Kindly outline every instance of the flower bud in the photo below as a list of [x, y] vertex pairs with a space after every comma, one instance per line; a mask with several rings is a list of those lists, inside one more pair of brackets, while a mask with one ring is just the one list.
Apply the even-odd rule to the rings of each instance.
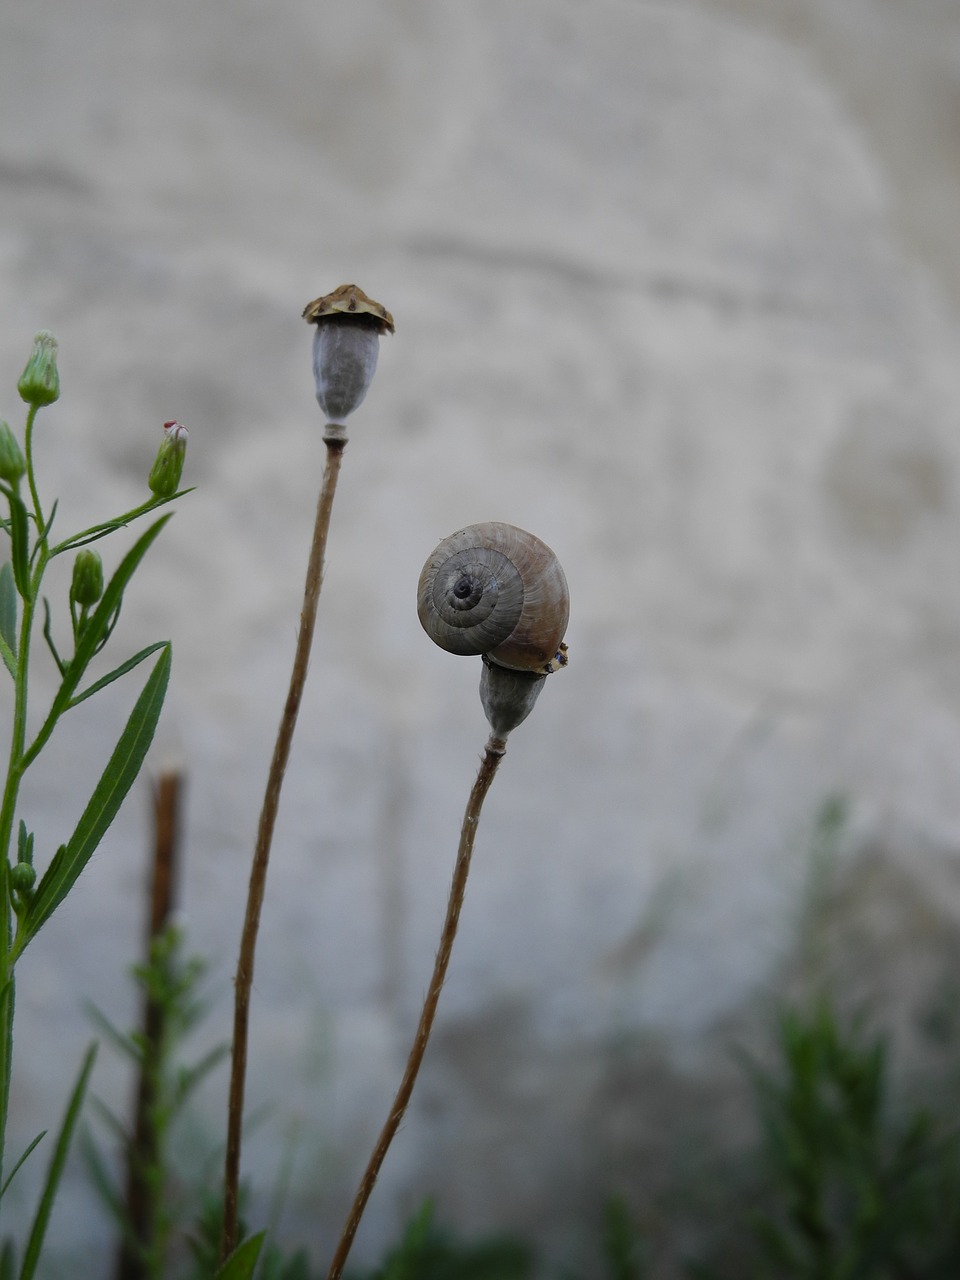
[[183, 468], [188, 436], [188, 431], [182, 424], [173, 421], [163, 424], [164, 436], [149, 476], [149, 487], [157, 498], [166, 498], [173, 496], [178, 488]]
[[0, 418], [0, 478], [15, 486], [26, 470], [26, 463], [20, 446], [11, 428], [4, 420]]
[[12, 889], [20, 895], [29, 894], [36, 882], [36, 871], [32, 865], [24, 862], [19, 862], [10, 867], [10, 884]]
[[380, 335], [395, 332], [392, 316], [382, 305], [374, 301], [355, 285], [343, 285], [331, 293], [313, 301], [304, 309], [303, 318], [317, 326], [313, 346], [313, 361], [317, 401], [330, 422], [340, 423], [362, 403], [376, 370]]
[[59, 376], [57, 366], [57, 343], [55, 338], [49, 331], [42, 331], [35, 336], [33, 350], [18, 383], [19, 394], [26, 403], [35, 406], [41, 406], [51, 404], [59, 398], [60, 391]]
[[102, 596], [104, 584], [102, 560], [98, 553], [89, 548], [83, 548], [78, 553], [74, 562], [71, 592], [72, 599], [78, 604], [85, 607], [95, 605]]

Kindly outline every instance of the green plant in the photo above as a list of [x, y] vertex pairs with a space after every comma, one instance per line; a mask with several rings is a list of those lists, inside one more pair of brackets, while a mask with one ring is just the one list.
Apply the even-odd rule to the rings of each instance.
[[351, 1274], [351, 1280], [530, 1280], [534, 1273], [534, 1254], [524, 1243], [507, 1237], [495, 1237], [472, 1243], [462, 1242], [436, 1225], [433, 1203], [428, 1201], [408, 1224], [398, 1245], [388, 1253], [381, 1266], [370, 1272]]
[[644, 1280], [648, 1272], [646, 1246], [623, 1198], [618, 1196], [610, 1199], [605, 1207], [601, 1245], [606, 1274], [610, 1280]]
[[84, 1147], [93, 1180], [118, 1225], [124, 1243], [120, 1275], [162, 1280], [173, 1241], [193, 1219], [193, 1200], [197, 1189], [189, 1179], [181, 1181], [177, 1195], [170, 1165], [169, 1144], [173, 1128], [194, 1091], [225, 1056], [226, 1046], [217, 1046], [191, 1065], [181, 1064], [181, 1045], [205, 1012], [206, 1004], [197, 992], [206, 967], [198, 957], [184, 958], [181, 931], [169, 924], [152, 939], [147, 963], [133, 967], [133, 975], [154, 1015], [149, 1020], [150, 1027], [124, 1034], [94, 1008], [90, 1012], [105, 1038], [138, 1068], [139, 1098], [145, 1101], [132, 1128], [101, 1103], [99, 1109], [124, 1152], [127, 1175], [126, 1193], [114, 1183], [105, 1160], [92, 1139]]
[[[868, 1036], [860, 1023], [844, 1030], [829, 1001], [821, 1000], [809, 1013], [787, 1010], [779, 1020], [779, 1063], [775, 1069], [751, 1068], [763, 1133], [760, 1206], [745, 1222], [751, 1242], [738, 1268], [737, 1276], [776, 1277], [781, 1280], [946, 1280], [960, 1274], [960, 1164], [956, 1133], [945, 1131], [928, 1112], [919, 1108], [898, 1117], [889, 1092], [887, 1043], [881, 1038]], [[710, 1277], [718, 1273], [703, 1267], [696, 1274]]]
[[[90, 546], [177, 497], [187, 431], [177, 423], [167, 423], [159, 456], [165, 459], [160, 483], [151, 478], [152, 496], [139, 506], [55, 542], [53, 532], [58, 503], [48, 506], [41, 500], [34, 460], [34, 429], [39, 410], [60, 397], [56, 340], [47, 332], [39, 334], [17, 387], [27, 409], [22, 445], [8, 424], [0, 422], [0, 491], [9, 513], [0, 525], [8, 540], [9, 559], [0, 569], [0, 657], [13, 684], [13, 707], [9, 753], [0, 809], [0, 1162], [3, 1155], [12, 1068], [16, 966], [30, 942], [67, 896], [113, 820], [139, 772], [157, 724], [170, 673], [170, 641], [152, 643], [101, 676], [91, 679], [90, 668], [113, 636], [128, 585], [169, 516], [162, 516], [140, 536], [104, 585], [102, 561]], [[36, 762], [64, 716], [154, 654], [159, 654], [100, 778], [73, 831], [48, 860], [38, 883], [35, 865], [35, 838], [26, 816], [20, 815], [20, 790], [25, 774]], [[23, 1280], [34, 1272], [69, 1140], [77, 1119], [94, 1055], [86, 1058], [65, 1117], [19, 1273]], [[59, 683], [36, 728], [29, 717], [31, 661], [42, 609], [42, 634]], [[55, 559], [76, 552], [67, 603], [66, 641], [55, 639], [53, 609], [42, 591], [47, 570]], [[5, 1274], [13, 1274], [13, 1245], [4, 1245]], [[30, 1150], [8, 1176], [5, 1188]]]

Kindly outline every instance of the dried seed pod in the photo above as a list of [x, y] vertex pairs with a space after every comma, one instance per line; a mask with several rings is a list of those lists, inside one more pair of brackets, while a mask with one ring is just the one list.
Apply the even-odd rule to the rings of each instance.
[[568, 589], [563, 570], [551, 549], [537, 537], [509, 524], [490, 522], [464, 528], [441, 542], [424, 566], [418, 588], [418, 613], [422, 626], [438, 646], [456, 654], [483, 655], [481, 701], [495, 735], [504, 736], [530, 713], [546, 676], [568, 662], [563, 638], [569, 615]]
[[308, 304], [303, 313], [304, 320], [317, 325], [312, 348], [317, 400], [330, 422], [340, 423], [362, 403], [376, 370], [381, 334], [394, 332], [393, 318], [385, 307], [371, 299], [355, 285], [347, 284]]

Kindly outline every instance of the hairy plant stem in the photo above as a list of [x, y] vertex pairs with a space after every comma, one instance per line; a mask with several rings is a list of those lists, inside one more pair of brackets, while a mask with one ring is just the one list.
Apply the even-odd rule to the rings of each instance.
[[416, 1032], [399, 1088], [360, 1183], [328, 1272], [328, 1280], [340, 1280], [358, 1227], [388, 1149], [406, 1111], [430, 1036], [457, 929], [482, 805], [506, 749], [506, 738], [491, 735], [486, 745], [484, 755], [465, 810], [447, 909], [433, 971]]
[[250, 875], [247, 903], [235, 983], [235, 1002], [224, 1184], [224, 1215], [221, 1242], [221, 1260], [225, 1260], [238, 1244], [238, 1209], [239, 1175], [248, 1035], [250, 993], [253, 979], [256, 941], [265, 888], [269, 857], [281, 790], [306, 677], [323, 574], [324, 557], [336, 485], [347, 440], [344, 427], [328, 423], [325, 433], [327, 456], [318, 503], [307, 572], [299, 632], [288, 693], [269, 770]]
[[[12, 730], [7, 772], [0, 810], [0, 1182], [2, 1173], [11, 1081], [15, 998], [13, 936], [13, 916], [10, 885], [10, 853], [19, 789], [25, 768], [24, 754], [27, 724], [29, 663], [35, 604], [48, 557], [45, 539], [41, 539], [36, 548], [37, 564], [31, 576], [29, 598], [23, 600], [18, 642]], [[42, 531], [44, 522], [34, 474], [32, 436], [37, 406], [31, 405], [26, 419], [25, 440], [26, 473], [38, 531]]]

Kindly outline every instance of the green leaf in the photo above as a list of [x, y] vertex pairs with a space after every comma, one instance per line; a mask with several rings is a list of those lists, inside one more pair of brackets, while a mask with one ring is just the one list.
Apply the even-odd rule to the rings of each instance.
[[32, 1280], [40, 1255], [46, 1230], [82, 1104], [89, 1077], [96, 1055], [97, 1046], [93, 1044], [87, 1051], [75, 1086], [72, 1092], [53, 1154], [28, 1240], [19, 1280]]
[[5, 1194], [13, 1179], [16, 1174], [32, 1152], [35, 1149], [45, 1136], [47, 1131], [43, 1130], [30, 1142], [16, 1163], [6, 1179], [0, 1192], [0, 1199]]
[[27, 511], [23, 502], [17, 494], [6, 485], [0, 485], [0, 491], [6, 495], [10, 508], [9, 534], [11, 541], [11, 559], [13, 576], [17, 591], [24, 600], [29, 599], [31, 594], [29, 563], [29, 532]]
[[0, 1280], [15, 1280], [16, 1260], [14, 1241], [8, 1237], [3, 1243], [0, 1253]]
[[123, 1196], [116, 1186], [106, 1161], [99, 1151], [89, 1134], [81, 1134], [81, 1150], [95, 1190], [114, 1220], [115, 1225], [131, 1243], [136, 1239], [130, 1221], [130, 1215]]
[[94, 613], [89, 617], [71, 662], [67, 665], [60, 688], [54, 698], [46, 719], [20, 762], [20, 772], [24, 772], [37, 756], [49, 738], [60, 716], [70, 707], [72, 698], [87, 666], [115, 621], [125, 588], [146, 552], [170, 516], [166, 515], [156, 522], [146, 531], [127, 554], [111, 579]]
[[87, 665], [97, 650], [100, 639], [110, 626], [114, 614], [119, 607], [125, 589], [148, 549], [171, 516], [167, 515], [154, 523], [137, 541], [121, 562], [106, 588], [95, 610], [89, 617], [73, 658], [69, 665], [62, 685], [55, 699], [51, 714], [60, 714], [66, 709]]
[[137, 1043], [129, 1036], [116, 1027], [114, 1023], [104, 1015], [100, 1009], [91, 1002], [85, 1001], [85, 1011], [90, 1020], [95, 1024], [104, 1038], [110, 1041], [115, 1050], [138, 1065], [142, 1058], [141, 1050]]
[[214, 1280], [249, 1280], [253, 1275], [266, 1232], [262, 1232], [242, 1242], [215, 1273]]
[[51, 557], [57, 556], [69, 550], [77, 548], [101, 539], [126, 526], [148, 512], [170, 503], [193, 492], [194, 488], [190, 486], [164, 498], [152, 497], [144, 503], [120, 516], [112, 518], [74, 534], [51, 549]]
[[17, 957], [67, 895], [108, 829], [139, 772], [154, 734], [168, 684], [171, 664], [171, 647], [167, 644], [150, 675], [88, 804], [67, 844], [60, 846], [37, 887], [18, 934], [14, 950]]
[[42, 602], [45, 616], [43, 631], [44, 638], [60, 674], [61, 678], [64, 676], [67, 664], [61, 659], [52, 635], [52, 618], [48, 599], [44, 597]]
[[[5, 664], [10, 667], [7, 651], [15, 663], [17, 649], [17, 594], [12, 569], [9, 562], [5, 562], [0, 569], [0, 644], [3, 648]], [[15, 668], [11, 671], [15, 675]]]
[[90, 686], [71, 700], [69, 704], [71, 708], [76, 706], [120, 677], [133, 669], [148, 657], [169, 643], [168, 641], [159, 641], [146, 647]]
[[229, 1054], [229, 1046], [224, 1043], [215, 1047], [196, 1063], [189, 1067], [181, 1070], [177, 1075], [172, 1101], [174, 1107], [179, 1108], [196, 1088]]

